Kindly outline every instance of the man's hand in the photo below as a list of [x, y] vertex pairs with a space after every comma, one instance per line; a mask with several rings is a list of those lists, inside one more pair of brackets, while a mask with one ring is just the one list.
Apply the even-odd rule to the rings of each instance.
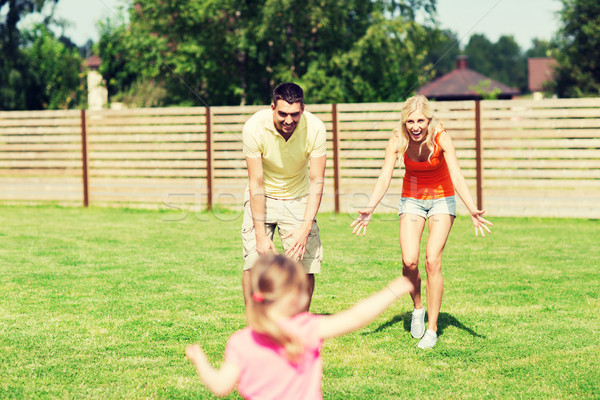
[[258, 237], [256, 239], [256, 249], [258, 254], [260, 255], [264, 255], [268, 254], [272, 252], [274, 254], [278, 254], [278, 253], [273, 242], [269, 237], [265, 235], [266, 236]]
[[285, 254], [285, 255], [295, 261], [302, 260], [305, 254], [308, 237], [310, 233], [312, 226], [308, 227], [303, 226], [282, 236], [281, 239], [284, 240], [292, 237], [292, 242]]

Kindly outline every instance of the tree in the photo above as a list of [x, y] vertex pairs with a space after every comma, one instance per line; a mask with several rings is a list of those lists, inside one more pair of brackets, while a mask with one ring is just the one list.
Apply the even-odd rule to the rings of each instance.
[[527, 69], [526, 60], [522, 53], [520, 48], [512, 36], [501, 36], [496, 43], [492, 43], [483, 34], [475, 34], [471, 36], [464, 53], [468, 56], [470, 68], [504, 84], [518, 88], [522, 91], [527, 91]]
[[561, 97], [573, 97], [596, 96], [600, 95], [600, 45], [600, 3], [596, 0], [563, 0], [563, 8], [560, 14], [561, 26], [554, 41], [555, 50], [553, 53], [558, 63], [554, 82], [552, 89]]
[[28, 107], [26, 91], [27, 79], [23, 72], [27, 68], [27, 63], [23, 56], [20, 49], [23, 41], [18, 26], [19, 21], [26, 15], [30, 13], [40, 11], [46, 3], [55, 3], [59, 0], [0, 0], [0, 59], [3, 61], [0, 64], [0, 109], [10, 110], [13, 109], [24, 109]]
[[29, 78], [27, 109], [65, 109], [79, 105], [83, 100], [84, 86], [81, 70], [82, 60], [76, 46], [63, 38], [57, 38], [45, 25], [39, 25], [25, 35], [30, 43], [24, 47], [23, 52], [24, 57], [27, 61], [27, 74]]
[[[57, 38], [47, 27], [55, 22], [53, 18], [53, 8], [59, 0], [0, 0], [0, 15], [5, 18], [0, 21], [0, 79], [0, 109], [8, 110], [54, 108], [66, 108], [78, 105], [82, 99], [83, 87], [80, 75], [81, 59], [73, 43], [66, 37]], [[51, 6], [42, 23], [29, 30], [23, 32], [18, 29], [18, 23], [26, 14], [42, 11], [45, 5]]]
[[551, 57], [552, 53], [552, 47], [551, 43], [545, 40], [534, 38], [532, 41], [531, 47], [525, 52], [525, 59], [531, 58], [540, 57]]
[[455, 33], [449, 30], [429, 29], [428, 36], [431, 43], [431, 49], [425, 59], [426, 64], [430, 65], [436, 78], [446, 74], [456, 68], [456, 59], [461, 53], [461, 49], [459, 41]]
[[109, 65], [102, 70], [108, 73], [109, 91], [127, 91], [137, 82], [153, 84], [166, 89], [163, 104], [263, 104], [269, 99], [272, 88], [281, 81], [295, 81], [304, 85], [311, 102], [396, 100], [408, 94], [421, 75], [430, 46], [425, 29], [414, 21], [414, 14], [421, 9], [428, 13], [435, 9], [435, 0], [351, 0], [340, 2], [332, 0], [281, 1], [185, 0], [174, 2], [148, 0], [134, 4], [130, 10], [129, 26], [116, 28], [102, 37], [98, 48], [100, 55]]

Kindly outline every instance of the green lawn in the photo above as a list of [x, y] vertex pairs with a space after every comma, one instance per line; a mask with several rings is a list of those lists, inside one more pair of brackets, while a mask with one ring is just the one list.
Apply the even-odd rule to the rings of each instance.
[[[0, 398], [119, 399], [153, 399], [210, 398], [183, 354], [186, 344], [199, 342], [216, 365], [222, 361], [227, 337], [245, 325], [240, 279], [241, 259], [240, 214], [230, 211], [183, 215], [179, 212], [136, 211], [122, 209], [0, 206]], [[418, 350], [409, 332], [410, 299], [406, 296], [365, 329], [325, 343], [323, 388], [325, 399], [397, 399], [600, 398], [600, 221], [523, 218], [494, 218], [491, 209], [489, 217], [495, 224], [493, 234], [483, 239], [474, 237], [467, 217], [458, 217], [448, 242], [443, 263], [445, 286], [438, 344], [433, 351]], [[351, 237], [349, 215], [320, 214], [319, 221], [326, 256], [311, 310], [316, 313], [334, 313], [379, 289], [400, 272], [397, 216], [380, 214], [370, 226], [367, 238]]]

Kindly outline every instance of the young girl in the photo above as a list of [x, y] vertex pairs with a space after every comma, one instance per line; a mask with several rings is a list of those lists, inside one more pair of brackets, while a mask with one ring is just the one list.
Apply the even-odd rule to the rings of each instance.
[[[362, 230], [364, 236], [374, 210], [388, 190], [397, 158], [402, 155], [404, 161], [405, 173], [399, 210], [400, 220], [400, 242], [403, 266], [403, 275], [409, 278], [414, 286], [411, 296], [415, 305], [411, 322], [411, 335], [416, 338], [421, 338], [418, 348], [433, 348], [437, 341], [437, 323], [442, 301], [443, 281], [441, 270], [442, 253], [456, 214], [455, 192], [457, 193], [470, 213], [476, 236], [480, 233], [484, 237], [484, 230], [491, 232], [487, 226], [493, 224], [482, 217], [485, 211], [476, 208], [459, 166], [454, 146], [449, 135], [435, 119], [432, 108], [426, 97], [418, 95], [410, 98], [404, 104], [401, 111], [401, 128], [394, 130], [394, 134], [387, 145], [383, 167], [366, 209], [359, 211], [360, 215], [351, 225], [354, 233], [358, 236]], [[427, 332], [424, 325], [425, 311], [421, 298], [421, 280], [418, 265], [421, 238], [427, 219], [429, 231], [426, 251], [428, 323]]]
[[303, 311], [309, 299], [307, 290], [308, 284], [304, 268], [282, 255], [268, 255], [260, 258], [251, 270], [251, 302], [247, 307], [248, 327], [233, 334], [227, 343], [224, 362], [220, 369], [213, 368], [198, 345], [187, 346], [186, 355], [195, 367], [202, 382], [217, 396], [226, 396], [236, 388], [245, 399], [322, 399], [321, 386], [322, 371], [321, 346], [323, 341], [358, 329], [370, 323], [398, 298], [413, 289], [412, 285], [405, 277], [400, 277], [389, 283], [387, 287], [349, 309], [333, 315], [314, 315]]

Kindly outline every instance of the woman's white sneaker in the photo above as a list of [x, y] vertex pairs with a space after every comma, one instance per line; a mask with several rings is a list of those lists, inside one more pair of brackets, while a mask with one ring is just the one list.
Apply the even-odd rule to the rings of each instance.
[[434, 347], [437, 341], [437, 334], [434, 330], [428, 329], [425, 333], [423, 337], [420, 341], [418, 345], [418, 348], [425, 349], [429, 349]]
[[411, 334], [413, 338], [422, 338], [425, 332], [425, 326], [424, 322], [425, 316], [425, 308], [419, 309], [414, 309], [412, 313], [411, 324]]

